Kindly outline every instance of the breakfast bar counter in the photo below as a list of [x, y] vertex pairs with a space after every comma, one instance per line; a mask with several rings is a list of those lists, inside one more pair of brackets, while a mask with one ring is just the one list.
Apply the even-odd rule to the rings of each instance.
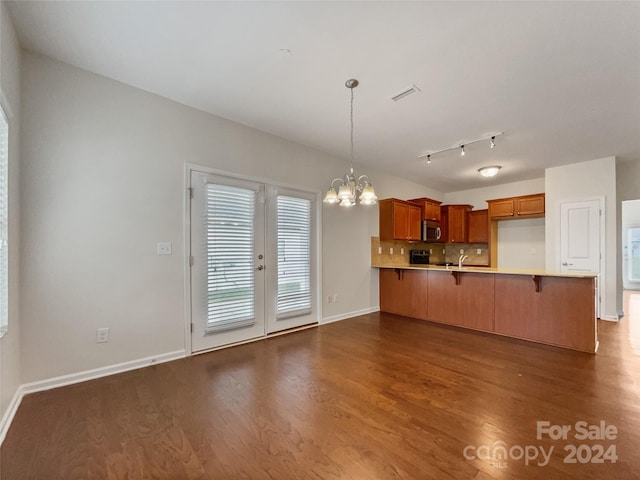
[[557, 346], [592, 353], [597, 350], [596, 285], [597, 274], [592, 273], [559, 272], [551, 271], [499, 269], [485, 267], [457, 266], [442, 267], [427, 265], [408, 265], [371, 265], [379, 269], [380, 311], [385, 312]]

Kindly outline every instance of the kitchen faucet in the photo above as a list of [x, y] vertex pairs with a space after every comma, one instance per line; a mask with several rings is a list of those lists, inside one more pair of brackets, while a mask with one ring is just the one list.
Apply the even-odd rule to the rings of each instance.
[[461, 254], [459, 258], [459, 267], [461, 270], [463, 262], [463, 261], [468, 258], [468, 255], [465, 255]]

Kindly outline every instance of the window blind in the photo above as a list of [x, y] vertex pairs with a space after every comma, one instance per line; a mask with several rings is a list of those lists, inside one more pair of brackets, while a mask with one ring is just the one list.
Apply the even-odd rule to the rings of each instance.
[[7, 118], [3, 110], [0, 108], [0, 336], [7, 332], [8, 325], [8, 125]]
[[208, 305], [205, 332], [209, 334], [221, 331], [253, 325], [255, 321], [254, 252], [254, 220], [256, 191], [226, 185], [206, 184], [206, 219], [207, 285]]
[[277, 318], [282, 319], [311, 313], [311, 211], [311, 202], [306, 199], [282, 195], [278, 195], [277, 200]]

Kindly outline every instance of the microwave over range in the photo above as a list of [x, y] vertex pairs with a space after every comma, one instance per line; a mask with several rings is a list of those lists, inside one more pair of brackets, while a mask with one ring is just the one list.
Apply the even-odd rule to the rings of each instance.
[[441, 237], [441, 232], [440, 223], [436, 221], [426, 220], [422, 220], [422, 231], [421, 238], [423, 242], [431, 242], [440, 241]]

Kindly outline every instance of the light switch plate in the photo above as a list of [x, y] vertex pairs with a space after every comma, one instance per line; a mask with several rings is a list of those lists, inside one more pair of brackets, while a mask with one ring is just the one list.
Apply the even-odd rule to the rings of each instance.
[[172, 255], [172, 242], [158, 242], [157, 245], [157, 255]]
[[391, 255], [393, 255], [394, 251], [393, 247], [389, 247], [391, 248], [389, 250]]

